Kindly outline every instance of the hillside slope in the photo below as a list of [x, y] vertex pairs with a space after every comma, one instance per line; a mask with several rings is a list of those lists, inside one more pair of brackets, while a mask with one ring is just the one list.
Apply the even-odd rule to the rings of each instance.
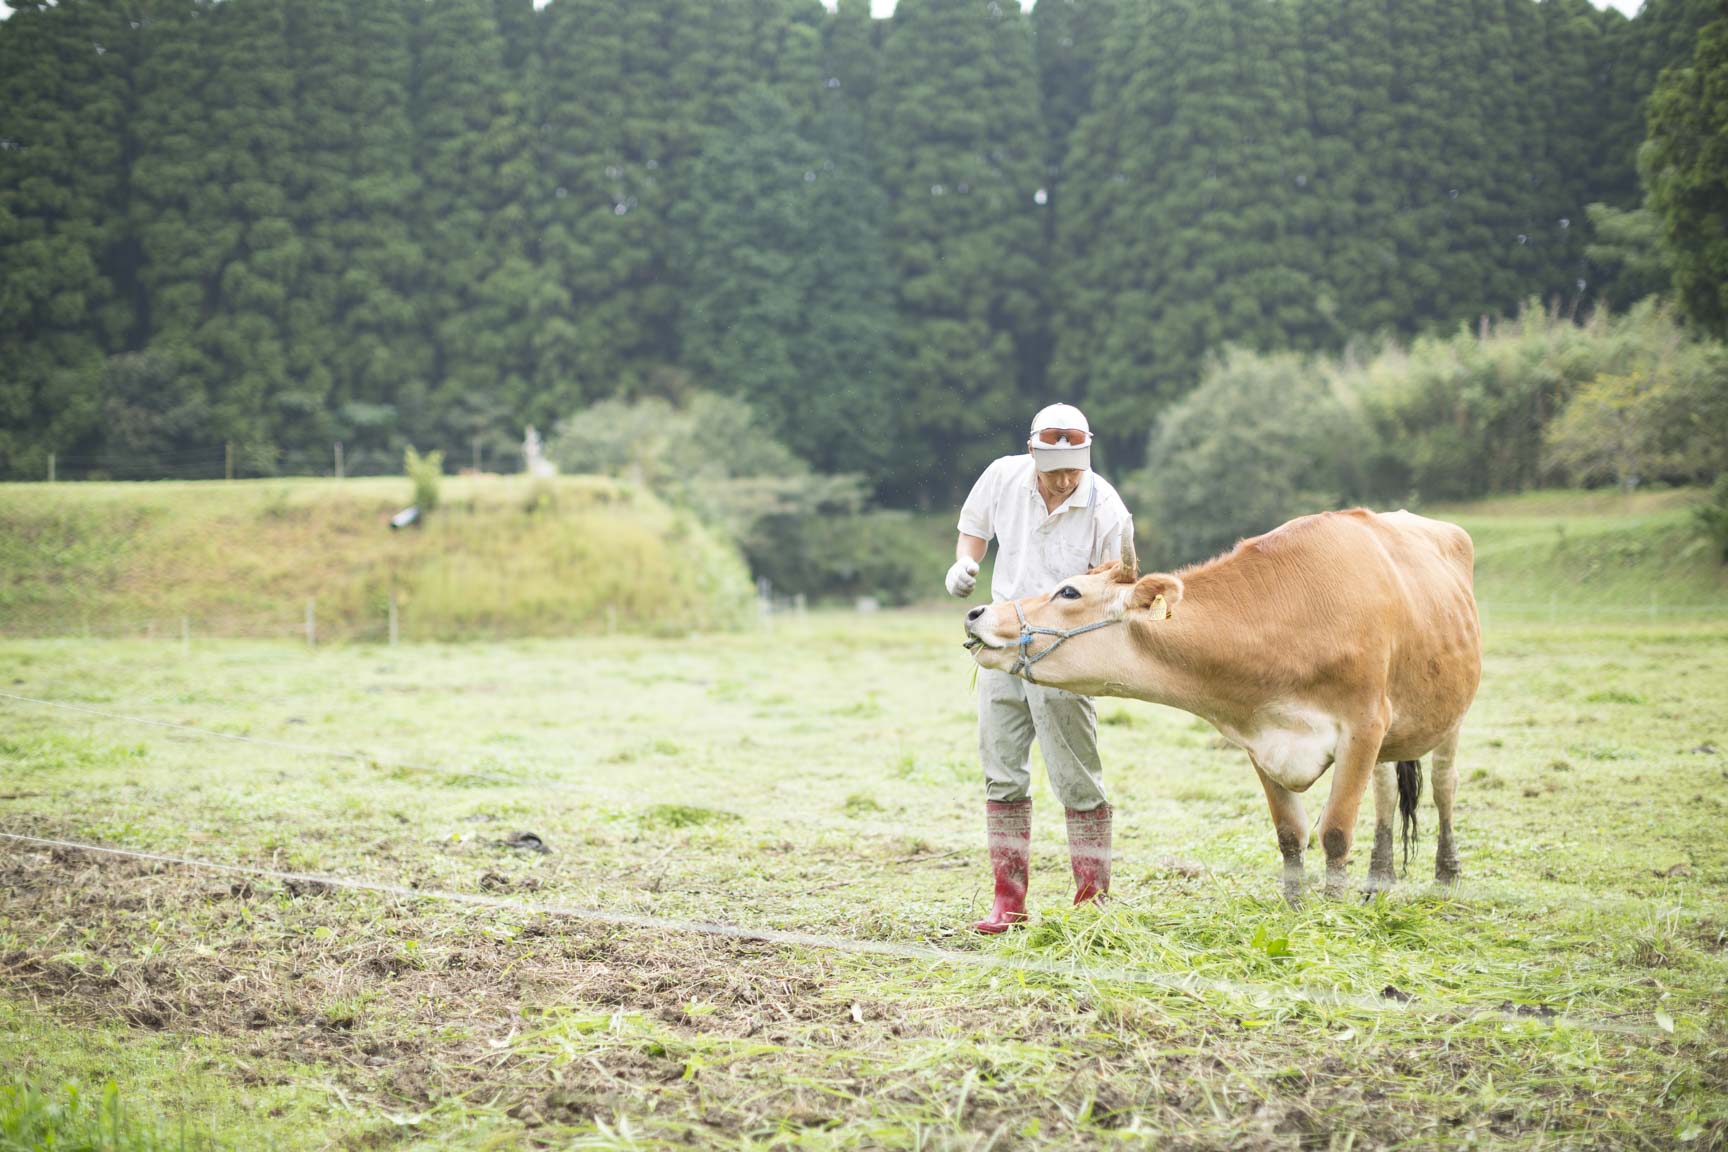
[[1476, 592], [1488, 611], [1577, 613], [1607, 616], [1728, 610], [1728, 567], [1716, 561], [1708, 542], [1695, 530], [1692, 509], [1702, 497], [1699, 492], [1682, 490], [1630, 494], [1558, 490], [1420, 510], [1427, 515], [1455, 522], [1471, 533], [1476, 546]]
[[749, 577], [734, 550], [649, 494], [628, 485], [592, 478], [462, 477], [443, 482], [443, 505], [422, 527], [391, 532], [387, 519], [407, 502], [408, 484], [400, 479], [0, 485], [0, 631], [17, 634], [178, 632], [185, 617], [194, 631], [225, 635], [303, 632], [308, 599], [315, 599], [316, 630], [322, 638], [384, 635], [393, 588], [403, 636], [421, 640], [510, 635], [551, 635], [613, 628], [669, 632], [734, 626], [750, 607]]

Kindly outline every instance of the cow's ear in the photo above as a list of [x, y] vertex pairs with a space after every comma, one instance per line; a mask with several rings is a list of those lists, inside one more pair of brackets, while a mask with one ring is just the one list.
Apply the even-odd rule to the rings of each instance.
[[1087, 575], [1094, 575], [1114, 572], [1120, 568], [1120, 562], [1113, 560], [1088, 569]]
[[1184, 590], [1182, 581], [1174, 575], [1162, 573], [1154, 573], [1141, 578], [1135, 583], [1133, 593], [1127, 605], [1129, 610], [1151, 610], [1161, 619], [1166, 615], [1173, 614], [1176, 605], [1180, 602]]

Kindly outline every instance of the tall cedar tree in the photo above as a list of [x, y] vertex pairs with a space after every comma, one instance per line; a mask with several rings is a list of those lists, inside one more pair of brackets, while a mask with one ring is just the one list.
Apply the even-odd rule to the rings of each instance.
[[[1075, 140], [1087, 150], [1069, 174], [1069, 184], [1089, 186], [1073, 224], [1090, 233], [1089, 246], [1068, 270], [1068, 282], [1085, 282], [1086, 290], [1063, 294], [1052, 380], [1059, 392], [1083, 391], [1091, 418], [1107, 429], [1104, 445], [1131, 461], [1163, 403], [1193, 387], [1206, 353], [1229, 341], [1256, 347], [1314, 347], [1325, 338], [1321, 249], [1313, 239], [1318, 211], [1306, 100], [1299, 77], [1298, 38], [1289, 8], [1251, 0], [1158, 0], [1143, 18], [1123, 24], [1135, 34], [1125, 61], [1105, 63], [1093, 109], [1099, 122]], [[1094, 191], [1100, 185], [1116, 185], [1115, 194]]]
[[880, 476], [892, 464], [889, 453], [896, 414], [909, 400], [896, 365], [894, 280], [886, 240], [888, 205], [871, 168], [863, 117], [842, 88], [825, 94], [816, 127], [821, 164], [817, 167], [806, 253], [809, 262], [804, 331], [797, 358], [804, 382], [802, 406], [810, 430], [791, 436], [788, 441], [820, 469]]
[[900, 451], [884, 482], [905, 499], [947, 499], [964, 489], [990, 459], [1017, 446], [1041, 388], [1039, 365], [1030, 353], [1043, 347], [1043, 248], [1035, 194], [1040, 186], [1044, 140], [1028, 22], [1014, 3], [991, 0], [902, 0], [885, 39], [873, 134], [883, 183], [892, 205], [890, 241], [897, 280], [901, 369], [915, 401], [905, 409]]
[[1081, 118], [1090, 110], [1098, 64], [1119, 6], [1119, 0], [1038, 0], [1031, 13], [1048, 143], [1045, 156], [1047, 182], [1052, 200], [1060, 185], [1060, 167], [1068, 151], [1070, 138]]
[[797, 348], [801, 335], [811, 211], [818, 160], [817, 150], [799, 135], [795, 118], [785, 101], [769, 88], [747, 91], [735, 100], [734, 123], [713, 133], [697, 164], [690, 203], [694, 208], [687, 299], [681, 322], [683, 360], [703, 386], [741, 397], [763, 415], [765, 425], [782, 441], [800, 425], [802, 392], [812, 383], [800, 379]]
[[855, 109], [868, 108], [875, 91], [880, 63], [880, 48], [876, 25], [870, 14], [870, 0], [837, 0], [835, 12], [824, 28], [825, 60], [824, 89], [831, 91], [840, 91]]
[[1605, 14], [1608, 29], [1598, 79], [1607, 96], [1607, 121], [1597, 127], [1601, 150], [1596, 161], [1601, 174], [1593, 198], [1624, 209], [1637, 208], [1642, 200], [1638, 175], [1638, 152], [1646, 136], [1647, 102], [1665, 68], [1690, 61], [1700, 28], [1723, 15], [1722, 0], [1644, 0], [1636, 19], [1627, 20], [1616, 13]]
[[423, 396], [416, 380], [401, 400], [404, 432], [418, 446], [450, 445], [453, 458], [468, 459], [470, 442], [491, 440], [495, 451], [511, 438], [512, 425], [531, 414], [535, 321], [551, 302], [539, 271], [534, 214], [543, 193], [522, 87], [506, 66], [506, 44], [492, 0], [444, 0], [420, 12], [413, 113], [417, 135], [421, 197], [416, 209], [429, 268], [421, 296], [429, 310], [437, 361], [431, 392]]
[[1388, 49], [1390, 33], [1385, 5], [1379, 0], [1310, 0], [1299, 7], [1303, 58], [1306, 64], [1314, 155], [1317, 236], [1321, 246], [1328, 287], [1317, 303], [1318, 312], [1341, 332], [1371, 334], [1396, 329], [1408, 321], [1394, 285], [1399, 253], [1393, 229], [1402, 201], [1386, 143], [1392, 139], [1397, 122], [1391, 96], [1395, 67]]
[[306, 251], [294, 219], [293, 190], [297, 172], [294, 76], [288, 51], [285, 7], [270, 0], [235, 0], [221, 5], [177, 4], [153, 9], [139, 84], [133, 202], [142, 253], [140, 272], [151, 327], [147, 350], [170, 368], [165, 379], [173, 393], [162, 401], [176, 412], [203, 413], [187, 451], [227, 441], [237, 446], [240, 468], [268, 470], [276, 465], [277, 449], [317, 436], [321, 397], [307, 398], [297, 390], [287, 359], [287, 312], [298, 293]]
[[50, 5], [39, 0], [24, 0], [0, 31], [0, 472], [44, 479], [48, 454], [99, 449], [105, 353], [120, 350], [134, 323], [124, 285], [115, 284], [116, 265], [126, 244], [126, 139], [132, 66], [141, 47], [137, 20], [121, 2]]
[[1700, 33], [1692, 61], [1665, 72], [1649, 102], [1650, 141], [1642, 162], [1653, 208], [1662, 218], [1669, 248], [1673, 255], [1675, 293], [1686, 316], [1717, 337], [1728, 338], [1728, 16], [1707, 25]]
[[550, 302], [543, 328], [536, 333], [536, 377], [541, 392], [563, 413], [612, 394], [633, 395], [642, 391], [652, 363], [670, 361], [668, 330], [676, 301], [664, 272], [666, 223], [675, 150], [668, 134], [674, 111], [664, 79], [670, 67], [665, 27], [675, 17], [664, 0], [619, 5], [608, 0], [554, 0], [540, 14], [545, 23], [535, 104], [541, 165], [547, 190], [538, 211], [543, 266]]

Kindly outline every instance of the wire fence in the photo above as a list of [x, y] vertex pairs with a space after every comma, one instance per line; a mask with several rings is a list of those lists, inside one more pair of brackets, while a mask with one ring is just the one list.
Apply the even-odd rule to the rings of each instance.
[[[0, 607], [0, 639], [53, 639], [72, 638], [175, 641], [283, 639], [313, 644], [339, 642], [396, 644], [410, 639], [407, 609], [387, 604], [370, 622], [320, 617], [316, 597], [284, 603], [279, 609], [249, 612], [153, 612], [148, 615], [119, 617], [97, 608], [74, 614], [32, 616]], [[1654, 598], [1641, 605], [1583, 605], [1568, 601], [1536, 602], [1482, 601], [1477, 605], [1484, 629], [1503, 624], [1544, 624], [1563, 629], [1624, 625], [1728, 621], [1728, 603], [1666, 603]], [[803, 622], [815, 613], [843, 611], [869, 615], [885, 609], [873, 598], [862, 598], [848, 609], [813, 608], [802, 594], [788, 595], [760, 585], [755, 601], [757, 626], [770, 631], [783, 622]], [[614, 611], [602, 611], [584, 624], [566, 629], [571, 636], [615, 633], [621, 625]], [[472, 639], [491, 635], [481, 628]], [[511, 631], [495, 638], [516, 638]]]
[[1488, 1018], [1546, 1028], [1572, 1027], [1594, 1032], [1654, 1038], [1662, 1035], [1654, 1026], [1545, 1009], [1520, 1011], [1514, 1005], [1399, 995], [1368, 996], [1328, 987], [1296, 983], [1257, 983], [1093, 963], [1067, 962], [981, 951], [966, 951], [892, 941], [636, 913], [555, 902], [521, 900], [440, 889], [411, 887], [380, 880], [321, 872], [296, 872], [185, 857], [167, 853], [0, 830], [0, 839], [17, 844], [147, 862], [274, 881], [381, 895], [407, 902], [433, 902], [642, 930], [712, 937], [920, 963], [927, 966], [996, 970], [1082, 983], [1148, 987], [1192, 997], [1224, 995], [1264, 1004], [1289, 1002], [1372, 1013], [1447, 1017], [1461, 1023]]
[[[401, 474], [403, 464], [401, 447], [332, 441], [328, 446], [283, 448], [276, 446], [230, 442], [131, 452], [36, 452], [0, 462], [0, 476], [11, 481], [81, 482], [268, 479], [279, 477], [316, 477], [337, 478]], [[439, 448], [448, 467], [480, 471], [488, 469], [518, 472], [523, 464], [522, 447], [495, 436]]]
[[[394, 752], [338, 748], [322, 744], [278, 740], [175, 721], [169, 721], [72, 702], [51, 700], [0, 690], [0, 699], [125, 724], [175, 731], [185, 734], [321, 758], [361, 763], [376, 769], [407, 769], [435, 775], [455, 775], [465, 770], [457, 765], [487, 758], [494, 753], [494, 749], [443, 747], [445, 762], [436, 764], [404, 757]], [[1532, 897], [1528, 892], [1479, 880], [1447, 883], [1444, 890], [1448, 897], [1490, 900], [1498, 903], [1551, 905], [1556, 903], [1597, 908], [1609, 903], [1626, 903], [1647, 907], [1655, 901], [1634, 895], [1609, 898], [1598, 892], [1583, 900], [1547, 895]], [[1118, 865], [1197, 876], [1261, 877], [1269, 874], [1266, 869], [1181, 861], [1169, 856], [1150, 857], [1118, 852], [1112, 857]], [[553, 790], [584, 791], [578, 786], [545, 778], [552, 771], [548, 765], [539, 765], [545, 775], [531, 785], [538, 792]], [[1516, 731], [1536, 735], [1575, 731], [1576, 725], [1517, 726]], [[939, 845], [921, 859], [942, 859], [968, 849], [943, 850]], [[665, 797], [669, 800], [683, 799], [684, 794], [674, 785]], [[1504, 726], [1485, 726], [1472, 732], [1504, 730]], [[646, 804], [658, 798], [644, 793], [637, 798]], [[848, 821], [844, 828], [848, 833], [856, 831], [856, 823]]]
[[[517, 900], [480, 894], [406, 886], [379, 879], [336, 874], [329, 871], [293, 872], [246, 864], [190, 858], [152, 850], [71, 840], [0, 829], [0, 841], [218, 872], [388, 896], [405, 901], [432, 901], [644, 930], [701, 935], [919, 962], [929, 965], [996, 969], [1086, 983], [1152, 987], [1186, 995], [1223, 994], [1263, 1003], [1281, 1000], [1373, 1012], [1420, 1013], [1464, 1020], [1490, 1018], [1640, 1036], [1658, 1036], [1654, 1027], [1619, 1020], [1584, 1017], [1545, 1009], [1536, 1015], [1509, 1005], [1420, 998], [1375, 997], [1304, 984], [1263, 984], [1115, 966], [939, 948], [934, 946], [663, 916], [553, 902]], [[0, 699], [116, 722], [168, 730], [296, 754], [437, 772], [445, 769], [375, 753], [304, 742], [282, 741], [0, 690]], [[1450, 885], [1440, 893], [1446, 898], [1493, 897], [1494, 886]], [[1119, 865], [1163, 865], [1118, 855]], [[1231, 874], [1242, 869], [1204, 867], [1204, 874]], [[1603, 899], [1594, 893], [1586, 903], [1599, 908]], [[1565, 903], [1551, 898], [1538, 898], [1541, 904]]]

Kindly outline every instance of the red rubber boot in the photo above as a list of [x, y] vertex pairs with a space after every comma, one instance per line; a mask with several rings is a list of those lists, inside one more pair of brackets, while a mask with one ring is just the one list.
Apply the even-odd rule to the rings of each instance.
[[1106, 803], [1088, 811], [1066, 810], [1068, 840], [1070, 849], [1072, 870], [1076, 885], [1075, 905], [1099, 900], [1108, 894], [1110, 884], [1112, 827], [1112, 807]]
[[994, 879], [994, 904], [988, 916], [975, 924], [975, 930], [985, 934], [998, 934], [1029, 919], [1026, 910], [1031, 834], [1031, 800], [1011, 802], [987, 801], [987, 840]]

